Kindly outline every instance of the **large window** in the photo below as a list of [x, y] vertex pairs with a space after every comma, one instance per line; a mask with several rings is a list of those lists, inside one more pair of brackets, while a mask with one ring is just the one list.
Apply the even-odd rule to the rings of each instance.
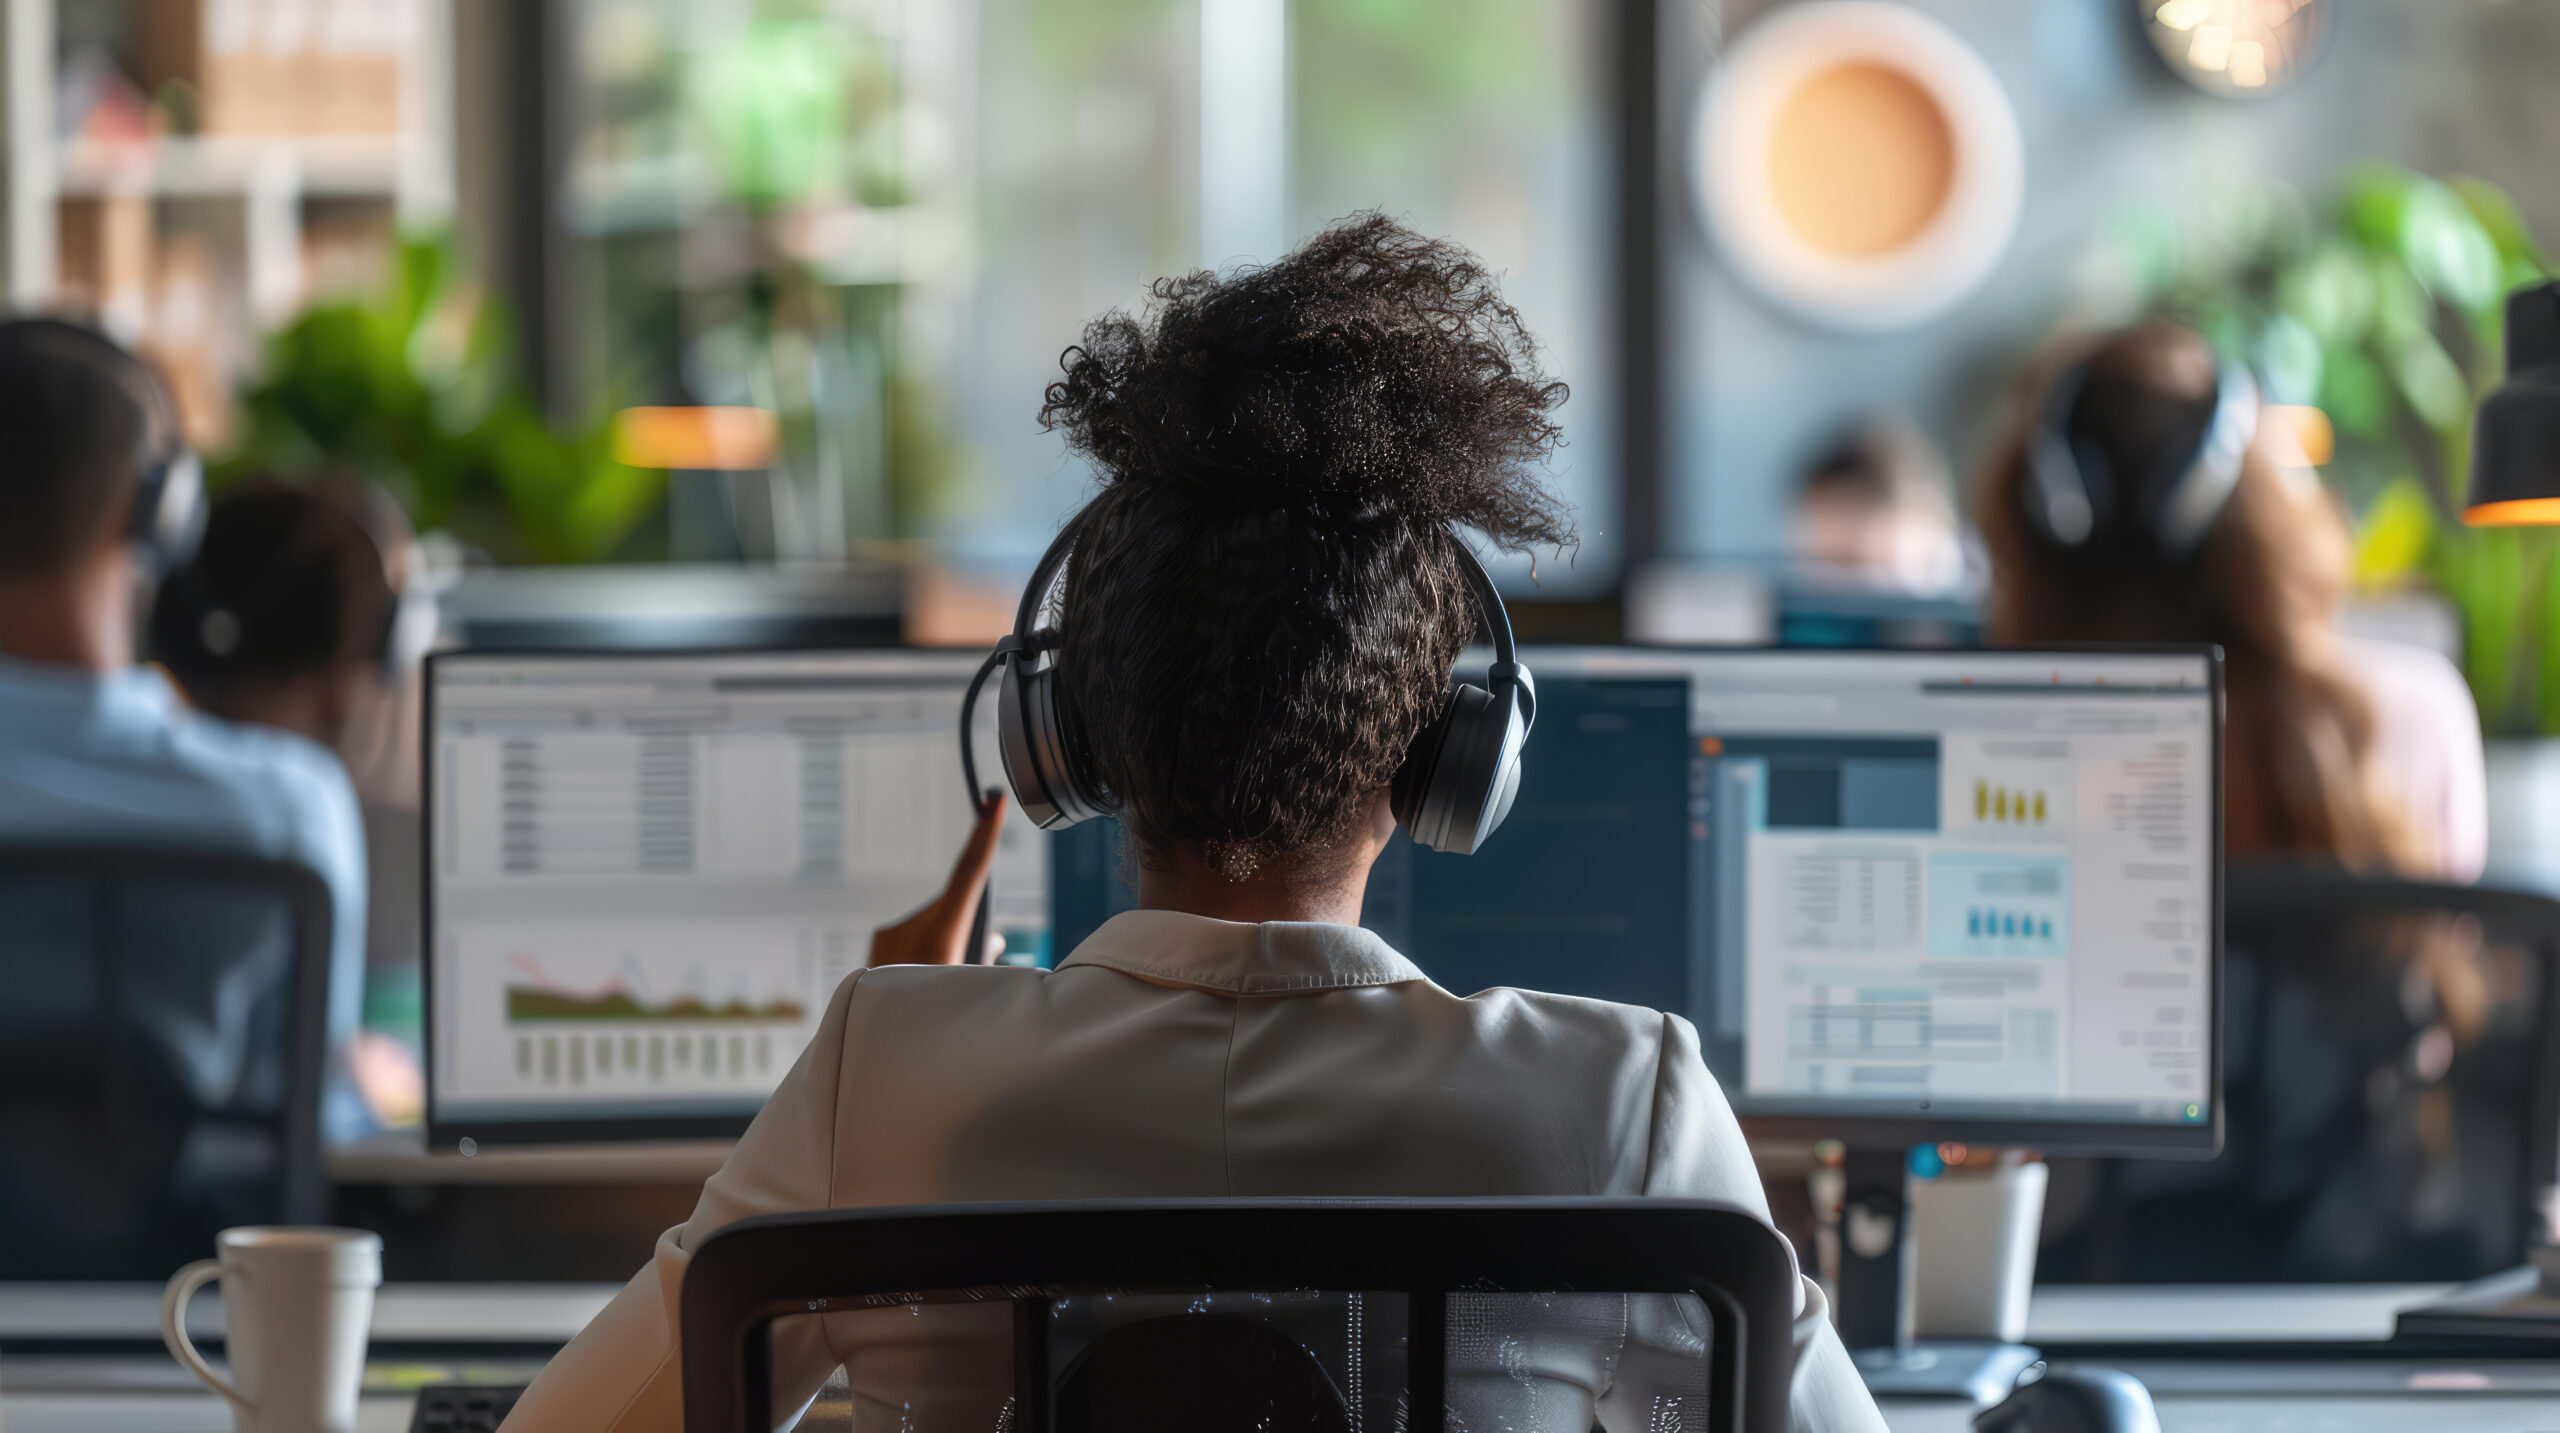
[[1503, 291], [1546, 347], [1545, 365], [1573, 389], [1563, 413], [1568, 440], [1554, 463], [1554, 480], [1577, 510], [1583, 546], [1567, 565], [1541, 558], [1534, 590], [1524, 562], [1505, 569], [1505, 587], [1550, 596], [1582, 596], [1615, 583], [1620, 557], [1613, 250], [1614, 219], [1605, 0], [1292, 0], [1293, 216], [1299, 235], [1355, 209], [1376, 207], [1470, 246], [1503, 275]]
[[1584, 0], [579, 0], [566, 36], [567, 210], [575, 300], [555, 312], [583, 404], [742, 404], [781, 415], [776, 465], [764, 475], [679, 474], [669, 493], [669, 555], [831, 558], [881, 540], [934, 539], [955, 563], [996, 577], [1020, 572], [1090, 484], [1035, 418], [1042, 388], [1087, 318], [1144, 300], [1149, 279], [1201, 266], [1270, 259], [1331, 218], [1374, 207], [1473, 246], [1492, 263], [1575, 394], [1557, 476], [1584, 517], [1585, 548], [1571, 565], [1541, 564], [1541, 592], [1577, 596], [1614, 579], [1616, 507], [1608, 364], [1609, 171], [1597, 69], [1600, 5]]

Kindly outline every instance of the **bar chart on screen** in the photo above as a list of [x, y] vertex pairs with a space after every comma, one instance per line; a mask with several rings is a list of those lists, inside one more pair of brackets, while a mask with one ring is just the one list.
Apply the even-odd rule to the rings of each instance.
[[497, 1016], [472, 1020], [455, 1056], [455, 1080], [484, 1098], [623, 1095], [654, 1097], [759, 1094], [770, 1090], [806, 1042], [835, 983], [851, 965], [851, 943], [819, 931], [703, 929], [684, 923], [606, 927], [531, 924], [477, 929], [465, 935], [452, 1000]]
[[2076, 764], [2070, 738], [2055, 736], [1979, 736], [1950, 734], [1943, 747], [1942, 785], [1943, 829], [1950, 838], [1996, 845], [2066, 847], [2076, 815]]
[[1932, 853], [1929, 860], [1929, 956], [1939, 960], [2027, 958], [2059, 959], [2071, 942], [2066, 858], [2024, 853], [1942, 851]]

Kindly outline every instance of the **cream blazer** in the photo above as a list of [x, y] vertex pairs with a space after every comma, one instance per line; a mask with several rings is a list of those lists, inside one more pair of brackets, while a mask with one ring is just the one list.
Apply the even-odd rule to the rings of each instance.
[[[1318, 924], [1237, 924], [1158, 910], [1116, 915], [1052, 972], [992, 967], [887, 967], [857, 972], [837, 989], [818, 1033], [703, 1193], [689, 1222], [660, 1236], [653, 1259], [537, 1379], [505, 1425], [512, 1432], [681, 1429], [678, 1293], [692, 1247], [744, 1216], [811, 1209], [998, 1200], [1155, 1197], [1656, 1195], [1720, 1200], [1766, 1216], [1765, 1198], [1743, 1137], [1686, 1020], [1648, 1009], [1506, 988], [1455, 997], [1365, 928]], [[776, 1407], [793, 1408], [843, 1363], [857, 1409], [878, 1405], [916, 1433], [973, 1433], [996, 1426], [983, 1390], [1007, 1382], [1006, 1326], [963, 1306], [889, 1341], [814, 1325], [776, 1333]], [[1800, 1277], [1791, 1422], [1802, 1433], [1881, 1433], [1885, 1426], [1832, 1329], [1820, 1288]], [[1566, 1382], [1587, 1385], [1580, 1433], [1609, 1418], [1619, 1368], [1640, 1366], [1641, 1311], [1616, 1323]]]

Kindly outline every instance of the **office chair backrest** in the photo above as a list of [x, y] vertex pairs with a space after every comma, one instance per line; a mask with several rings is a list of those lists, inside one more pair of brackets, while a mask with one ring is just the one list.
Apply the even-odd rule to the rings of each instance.
[[326, 1213], [317, 1135], [332, 908], [322, 879], [302, 866], [216, 852], [113, 848], [0, 846], [0, 1278], [155, 1279], [210, 1251], [215, 1231], [239, 1223], [314, 1222]]
[[949, 1428], [1029, 1433], [1388, 1433], [1389, 1429], [1506, 1428], [1518, 1433], [1589, 1433], [1598, 1425], [1657, 1433], [1766, 1433], [1786, 1427], [1796, 1266], [1776, 1231], [1743, 1211], [1689, 1200], [1198, 1200], [969, 1205], [828, 1212], [742, 1220], [694, 1251], [680, 1298], [686, 1429], [771, 1430], [799, 1409], [801, 1430], [889, 1423], [927, 1433]]
[[1353, 1426], [1349, 1400], [1314, 1353], [1265, 1322], [1240, 1315], [1202, 1312], [1159, 1316], [1109, 1328], [1093, 1338], [1056, 1379], [1052, 1408], [1055, 1433], [1205, 1433], [1216, 1428], [1246, 1433], [1349, 1433]]
[[2054, 1161], [2038, 1276], [2050, 1282], [2421, 1282], [2472, 1278], [2523, 1263], [2543, 1193], [2554, 1185], [2560, 1085], [2560, 903], [2538, 895], [2285, 866], [2233, 866], [2227, 883], [2224, 1042], [2226, 1139], [2213, 1161]]

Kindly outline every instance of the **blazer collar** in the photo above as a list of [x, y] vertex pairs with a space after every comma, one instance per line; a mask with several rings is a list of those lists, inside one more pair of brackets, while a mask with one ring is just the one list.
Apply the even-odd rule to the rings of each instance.
[[1100, 966], [1153, 982], [1237, 996], [1306, 994], [1426, 980], [1422, 970], [1363, 927], [1304, 922], [1236, 923], [1173, 911], [1139, 910], [1114, 915], [1073, 951], [1059, 966]]

